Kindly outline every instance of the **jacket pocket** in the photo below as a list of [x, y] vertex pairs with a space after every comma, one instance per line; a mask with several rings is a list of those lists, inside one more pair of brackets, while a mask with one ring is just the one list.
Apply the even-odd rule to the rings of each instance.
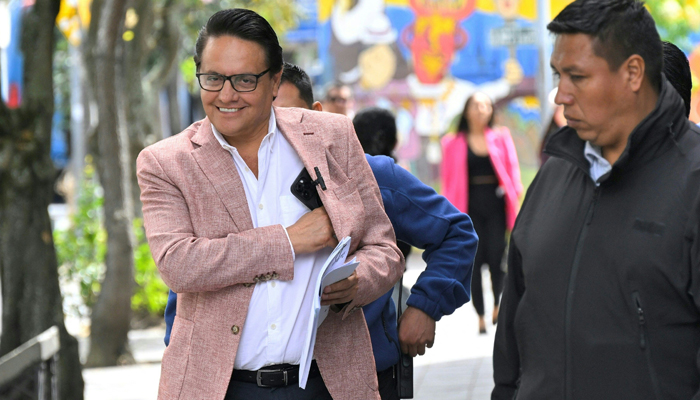
[[174, 321], [171, 336], [170, 344], [166, 349], [163, 356], [159, 392], [159, 398], [179, 398], [184, 383], [191, 346], [191, 342], [193, 334], [194, 322], [181, 318], [176, 315]]
[[639, 342], [639, 346], [646, 359], [648, 371], [655, 398], [659, 400], [661, 399], [658, 380], [653, 363], [647, 326], [647, 318], [644, 312], [644, 308], [639, 291], [632, 292], [633, 306], [635, 307], [638, 325]]

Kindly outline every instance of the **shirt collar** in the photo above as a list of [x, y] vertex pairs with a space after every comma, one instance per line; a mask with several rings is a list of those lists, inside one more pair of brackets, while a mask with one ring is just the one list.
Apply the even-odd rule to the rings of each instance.
[[608, 173], [612, 168], [608, 160], [604, 158], [600, 147], [591, 144], [590, 142], [586, 141], [585, 143], [584, 152], [585, 158], [589, 161], [590, 165], [589, 173], [591, 177], [596, 184], [600, 184], [600, 178]]
[[[261, 143], [261, 149], [265, 144], [266, 142], [269, 143], [269, 150], [272, 151], [273, 150], [277, 135], [276, 134], [277, 130], [275, 113], [272, 107], [269, 121], [268, 126], [268, 133], [263, 139]], [[215, 137], [219, 143], [225, 150], [229, 151], [233, 151], [237, 152], [237, 149], [229, 144], [225, 139], [221, 133], [217, 130], [213, 124], [211, 124], [212, 130]]]

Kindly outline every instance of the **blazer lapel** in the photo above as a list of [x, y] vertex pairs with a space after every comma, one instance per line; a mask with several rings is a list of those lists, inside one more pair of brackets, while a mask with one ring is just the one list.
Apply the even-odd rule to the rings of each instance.
[[314, 168], [318, 168], [324, 180], [327, 190], [322, 190], [318, 186], [322, 201], [326, 193], [335, 184], [330, 179], [329, 167], [324, 144], [321, 136], [322, 132], [316, 132], [316, 126], [303, 123], [303, 113], [298, 110], [288, 109], [283, 109], [275, 107], [275, 115], [278, 127], [281, 132], [296, 152], [302, 161], [305, 167], [313, 179], [318, 179]]
[[191, 141], [199, 146], [190, 152], [214, 188], [230, 215], [239, 232], [254, 229], [244, 189], [236, 166], [230, 153], [222, 147], [213, 134], [210, 121], [206, 118], [201, 124], [197, 133], [192, 137]]
[[339, 185], [345, 183], [348, 179], [339, 180], [337, 176], [332, 176], [330, 171], [328, 158], [322, 136], [323, 132], [319, 130], [317, 125], [305, 123], [303, 119], [304, 112], [299, 110], [275, 108], [277, 123], [280, 130], [301, 159], [305, 167], [313, 179], [318, 179], [314, 168], [318, 167], [327, 189], [323, 191], [320, 185], [315, 186], [317, 190], [335, 231], [339, 238], [345, 235], [341, 218], [342, 212], [338, 209], [339, 204], [333, 192]]

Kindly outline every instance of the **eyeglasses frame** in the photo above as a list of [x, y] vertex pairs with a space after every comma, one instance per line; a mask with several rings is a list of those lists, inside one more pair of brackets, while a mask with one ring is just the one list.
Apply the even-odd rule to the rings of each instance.
[[[260, 78], [271, 70], [271, 68], [267, 68], [266, 70], [258, 74], [236, 74], [227, 76], [215, 73], [196, 73], [197, 80], [201, 89], [210, 92], [218, 92], [222, 91], [225, 85], [226, 81], [230, 81], [229, 82], [234, 91], [241, 93], [245, 93], [252, 92], [256, 90]], [[224, 82], [219, 90], [215, 90], [205, 89], [202, 85], [199, 77], [203, 75], [213, 75], [218, 76], [224, 78]], [[250, 90], [240, 90], [236, 89], [234, 83], [233, 78], [245, 75], [249, 75], [255, 77], [256, 79], [254, 88]]]

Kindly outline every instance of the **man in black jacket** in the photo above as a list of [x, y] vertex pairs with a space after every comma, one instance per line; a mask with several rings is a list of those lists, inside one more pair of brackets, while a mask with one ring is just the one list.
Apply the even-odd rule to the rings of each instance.
[[564, 105], [568, 125], [552, 136], [545, 150], [551, 156], [531, 185], [511, 236], [507, 282], [499, 318], [494, 354], [495, 399], [617, 400], [622, 399], [700, 399], [700, 374], [697, 363], [700, 344], [700, 130], [686, 118], [683, 101], [662, 74], [662, 45], [653, 20], [641, 2], [630, 0], [577, 0], [564, 9], [547, 27], [557, 36], [550, 64], [559, 79], [556, 103]]

